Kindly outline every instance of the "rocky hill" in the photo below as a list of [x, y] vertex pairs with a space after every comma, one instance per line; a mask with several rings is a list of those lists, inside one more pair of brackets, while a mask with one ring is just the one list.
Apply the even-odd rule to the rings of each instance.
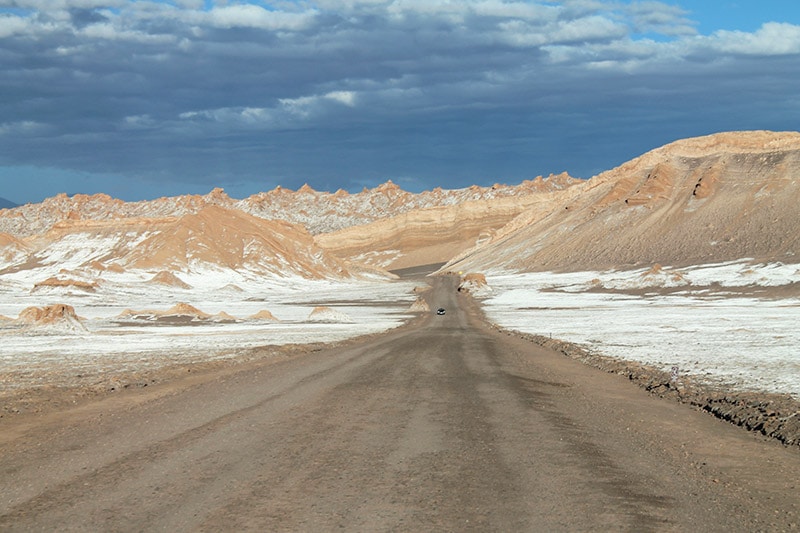
[[40, 272], [42, 278], [54, 276], [49, 284], [70, 285], [74, 286], [105, 277], [105, 272], [118, 274], [131, 270], [146, 272], [184, 272], [189, 273], [231, 271], [242, 275], [283, 277], [293, 275], [312, 279], [349, 277], [365, 273], [364, 267], [349, 265], [318, 247], [309, 233], [301, 226], [282, 221], [265, 220], [237, 210], [209, 204], [194, 214], [172, 217], [83, 220], [70, 219], [59, 222], [44, 233], [21, 239], [0, 233], [0, 274], [24, 271]]
[[342, 277], [350, 275], [348, 269], [342, 261], [316, 247], [310, 234], [301, 226], [278, 220], [265, 220], [234, 209], [210, 205], [199, 212], [164, 222], [160, 231], [147, 232], [146, 236], [117, 261], [124, 267], [146, 270], [163, 269], [183, 271], [200, 265], [254, 273], [279, 275], [289, 273], [309, 278]]
[[464, 252], [445, 268], [464, 270], [502, 269], [520, 271], [622, 268], [659, 263], [675, 265], [711, 263], [745, 258], [796, 263], [800, 247], [800, 133], [755, 131], [726, 133], [678, 141], [647, 153], [555, 196], [552, 203], [529, 208], [495, 234], [492, 239]]
[[[242, 200], [233, 200], [219, 188], [204, 196], [193, 195], [128, 203], [102, 194], [69, 196], [62, 194], [40, 203], [0, 211], [0, 273], [39, 269], [43, 278], [49, 279], [60, 270], [76, 273], [91, 281], [109, 269], [151, 272], [186, 272], [217, 268], [272, 276], [297, 275], [309, 278], [346, 277], [357, 275], [388, 275], [381, 267], [397, 267], [421, 261], [443, 262], [491, 234], [536, 201], [581, 182], [565, 174], [522, 182], [516, 186], [471, 187], [457, 190], [436, 189], [417, 194], [406, 192], [390, 182], [357, 194], [317, 192], [306, 185], [296, 192], [280, 188]], [[318, 235], [316, 242], [308, 228]]]

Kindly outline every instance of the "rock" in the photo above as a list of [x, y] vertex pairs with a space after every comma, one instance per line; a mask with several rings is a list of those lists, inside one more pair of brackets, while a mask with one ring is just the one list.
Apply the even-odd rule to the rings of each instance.
[[458, 292], [467, 292], [475, 296], [484, 296], [491, 292], [491, 288], [489, 287], [484, 274], [480, 273], [468, 273], [462, 277], [461, 281], [458, 287]]
[[409, 312], [429, 312], [430, 310], [429, 304], [425, 300], [421, 298], [417, 298], [413, 304], [409, 308]]
[[174, 274], [170, 272], [166, 271], [161, 271], [149, 280], [149, 283], [159, 284], [169, 286], [176, 287], [184, 289], [191, 289], [192, 287], [188, 284], [183, 281]]
[[25, 332], [36, 334], [83, 334], [88, 332], [81, 317], [76, 314], [72, 306], [64, 304], [54, 304], [43, 307], [28, 307], [22, 311], [14, 322], [24, 326]]
[[96, 281], [90, 282], [72, 279], [64, 279], [52, 277], [35, 284], [31, 292], [39, 292], [44, 289], [56, 288], [73, 289], [77, 289], [84, 292], [94, 293], [99, 285]]
[[280, 320], [275, 317], [270, 311], [266, 310], [262, 310], [250, 316], [249, 319], [254, 320], [258, 320], [276, 322], [280, 322]]
[[[193, 321], [200, 320], [206, 320], [212, 318], [212, 315], [206, 313], [187, 303], [179, 303], [167, 310], [136, 310], [126, 309], [116, 317], [119, 318], [126, 318], [140, 320], [159, 320], [164, 321], [172, 319], [189, 319]], [[224, 315], [233, 319], [231, 316], [220, 312], [220, 315]]]
[[214, 321], [221, 322], [238, 322], [239, 319], [223, 311], [219, 312], [211, 317]]
[[354, 323], [354, 320], [347, 314], [329, 307], [324, 306], [320, 306], [313, 309], [308, 318], [309, 322], [330, 323]]

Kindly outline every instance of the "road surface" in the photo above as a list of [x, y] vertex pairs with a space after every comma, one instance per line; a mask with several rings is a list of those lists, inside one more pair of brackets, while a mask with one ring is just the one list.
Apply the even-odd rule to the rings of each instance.
[[117, 394], [67, 411], [0, 424], [0, 531], [598, 531], [740, 531], [797, 529], [800, 522], [800, 454], [682, 405], [656, 399], [619, 377], [601, 372], [486, 326], [471, 299], [456, 292], [455, 279], [440, 277], [428, 297], [432, 309], [446, 307], [446, 316], [429, 315], [413, 324], [371, 339], [271, 363], [247, 363], [238, 369]]

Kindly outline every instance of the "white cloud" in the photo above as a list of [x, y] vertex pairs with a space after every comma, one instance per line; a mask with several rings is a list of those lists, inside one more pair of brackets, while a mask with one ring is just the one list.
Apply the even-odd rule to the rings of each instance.
[[343, 104], [349, 107], [354, 107], [356, 103], [356, 93], [352, 91], [332, 91], [334, 92], [327, 93], [324, 98]]
[[549, 36], [549, 40], [556, 43], [563, 42], [585, 42], [601, 40], [621, 39], [625, 37], [628, 32], [625, 26], [615, 22], [606, 17], [596, 15], [559, 23], [553, 29]]
[[251, 4], [238, 4], [234, 5], [212, 8], [208, 13], [208, 20], [212, 25], [222, 28], [246, 27], [270, 30], [285, 30], [298, 31], [307, 28], [313, 21], [316, 15], [316, 11], [308, 11], [299, 13], [291, 12], [270, 11], [259, 6]]
[[168, 43], [177, 40], [174, 36], [166, 34], [150, 34], [145, 32], [122, 28], [110, 23], [97, 23], [95, 24], [90, 24], [78, 31], [82, 36], [91, 39], [135, 41], [145, 43]]
[[747, 55], [775, 56], [800, 54], [800, 26], [791, 24], [770, 22], [765, 24], [754, 33], [750, 33], [738, 31], [717, 31], [710, 37], [699, 39], [698, 42], [708, 44], [714, 49], [724, 53]]
[[393, 16], [400, 17], [411, 15], [442, 16], [448, 17], [451, 20], [462, 20], [465, 15], [469, 12], [470, 2], [453, 2], [449, 0], [395, 0], [386, 9], [387, 13]]
[[156, 126], [158, 123], [153, 117], [148, 114], [144, 114], [142, 115], [133, 115], [124, 117], [123, 122], [123, 127], [133, 129], [147, 129]]
[[472, 6], [472, 11], [475, 15], [482, 16], [527, 20], [544, 21], [554, 20], [557, 17], [558, 11], [556, 7], [548, 5], [535, 4], [523, 2], [507, 2], [499, 0], [487, 0], [478, 2]]
[[319, 97], [305, 96], [304, 97], [279, 99], [279, 101], [283, 110], [290, 115], [296, 116], [305, 119], [309, 118], [312, 114], [313, 107], [319, 102]]
[[[358, 95], [352, 91], [334, 91], [327, 94], [278, 99], [278, 105], [271, 107], [224, 107], [212, 109], [189, 111], [181, 113], [178, 118], [183, 121], [200, 123], [209, 122], [230, 127], [234, 126], [253, 127], [259, 129], [288, 128], [297, 125], [301, 125], [307, 121], [323, 116], [331, 109], [331, 104], [338, 106], [355, 107]], [[151, 118], [146, 115], [142, 117], [126, 117], [126, 124], [133, 126], [139, 126], [143, 124], [151, 125]]]
[[5, 38], [16, 34], [20, 34], [26, 31], [29, 25], [29, 21], [21, 17], [10, 15], [0, 15], [0, 38]]
[[179, 115], [179, 119], [190, 121], [208, 121], [226, 124], [268, 124], [274, 121], [273, 112], [270, 108], [246, 107], [224, 107], [222, 108], [184, 112]]
[[323, 113], [327, 110], [327, 103], [333, 102], [350, 107], [355, 107], [356, 94], [351, 91], [335, 91], [320, 95], [306, 96], [295, 98], [284, 98], [279, 100], [282, 109], [291, 115], [307, 119]]

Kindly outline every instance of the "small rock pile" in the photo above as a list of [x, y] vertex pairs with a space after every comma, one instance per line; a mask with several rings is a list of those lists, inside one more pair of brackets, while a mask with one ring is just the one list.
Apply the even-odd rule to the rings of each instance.
[[409, 312], [429, 312], [430, 310], [429, 304], [422, 298], [418, 297], [412, 304], [409, 308]]
[[462, 277], [458, 288], [458, 292], [466, 292], [476, 297], [487, 296], [491, 291], [484, 274], [480, 273], [468, 273]]
[[313, 309], [309, 315], [307, 320], [310, 322], [325, 323], [354, 323], [354, 320], [350, 316], [343, 312], [326, 306], [318, 306]]
[[53, 304], [42, 307], [28, 307], [21, 312], [14, 323], [23, 326], [24, 331], [33, 334], [80, 334], [89, 333], [83, 322], [83, 318], [79, 317], [72, 306], [64, 304]]

